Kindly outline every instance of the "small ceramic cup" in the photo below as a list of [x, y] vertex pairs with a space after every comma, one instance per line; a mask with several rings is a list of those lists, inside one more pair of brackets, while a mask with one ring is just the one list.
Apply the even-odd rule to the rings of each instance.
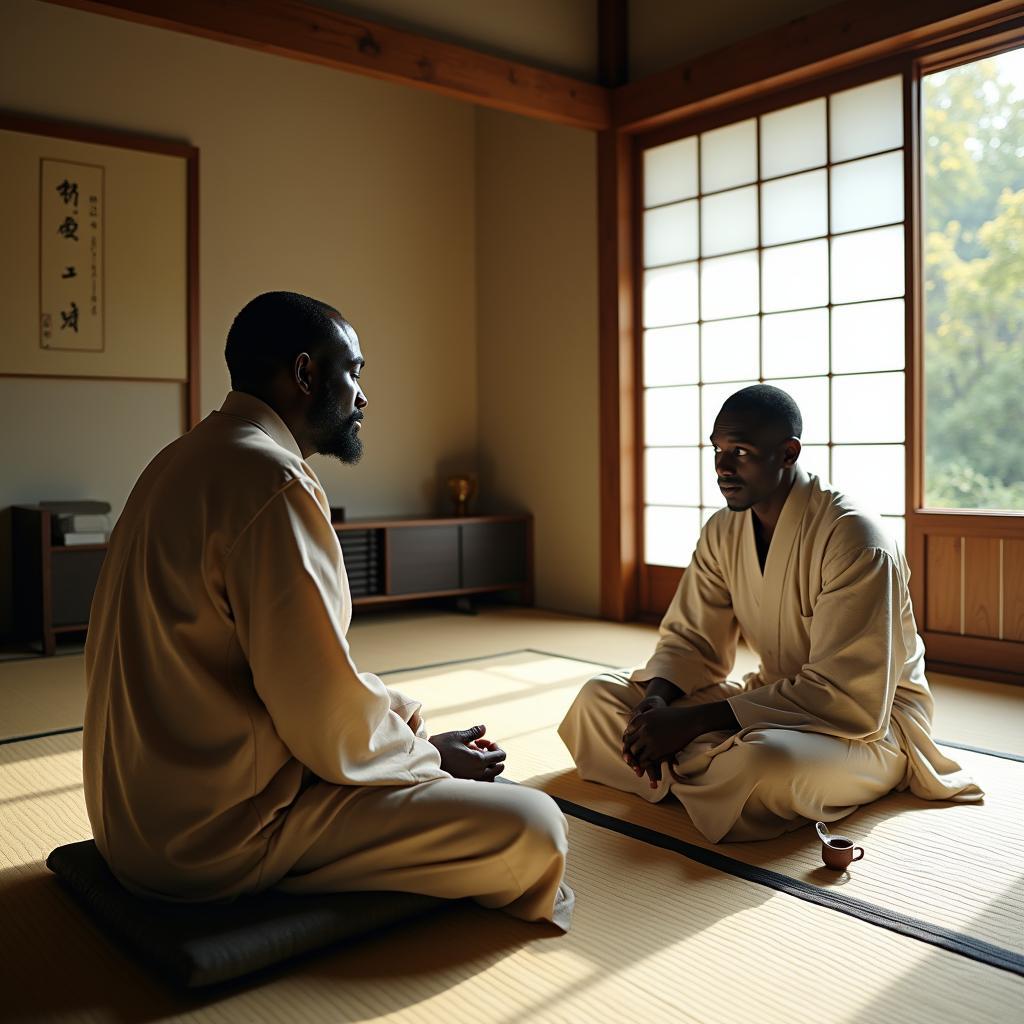
[[846, 870], [850, 864], [863, 858], [864, 854], [864, 848], [854, 845], [853, 841], [845, 837], [831, 834], [824, 823], [818, 822], [815, 827], [821, 842], [821, 854], [823, 863], [830, 869], [838, 871]]

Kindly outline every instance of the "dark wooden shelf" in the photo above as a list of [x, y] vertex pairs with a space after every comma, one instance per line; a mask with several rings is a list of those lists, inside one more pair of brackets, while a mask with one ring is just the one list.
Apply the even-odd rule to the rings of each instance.
[[497, 590], [522, 590], [531, 586], [527, 580], [497, 586], [488, 586], [403, 594], [382, 594], [353, 599], [353, 606], [372, 605], [450, 597], [457, 597], [478, 595], [488, 593], [493, 593]]
[[[424, 518], [374, 518], [333, 523], [344, 553], [354, 609], [438, 598], [460, 599], [488, 593], [517, 592], [521, 603], [533, 603], [533, 520], [528, 514]], [[51, 512], [32, 506], [15, 506], [12, 510], [13, 569], [15, 601], [15, 632], [19, 642], [42, 644], [44, 655], [54, 655], [58, 634], [86, 631], [90, 604], [107, 544], [54, 545]]]
[[431, 526], [462, 525], [470, 524], [510, 522], [522, 522], [530, 520], [530, 516], [522, 514], [501, 514], [499, 515], [477, 515], [461, 517], [386, 518], [375, 518], [347, 520], [331, 523], [337, 531], [365, 529], [375, 529]]

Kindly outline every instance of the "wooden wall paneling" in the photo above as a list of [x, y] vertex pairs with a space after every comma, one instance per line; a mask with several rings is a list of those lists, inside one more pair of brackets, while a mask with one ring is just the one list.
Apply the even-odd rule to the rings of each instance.
[[1002, 537], [1024, 540], [1024, 515], [981, 511], [937, 510], [918, 510], [909, 511], [908, 517], [925, 535], [940, 534], [961, 536]]
[[660, 566], [647, 566], [645, 573], [645, 602], [643, 607], [648, 616], [661, 620], [675, 594], [684, 571], [680, 568]]
[[187, 373], [188, 379], [186, 390], [187, 400], [186, 424], [189, 431], [200, 422], [200, 374], [201, 370], [199, 296], [199, 150], [191, 146], [187, 158], [187, 233], [186, 237], [187, 259], [187, 319], [188, 341]]
[[1002, 572], [1003, 637], [1007, 641], [1024, 642], [1024, 539], [1005, 539], [1003, 543]]
[[630, 132], [643, 131], [690, 114], [736, 102], [773, 89], [794, 85], [837, 71], [952, 39], [957, 35], [1010, 21], [1021, 14], [1020, 2], [977, 3], [970, 0], [847, 0], [658, 74], [652, 75], [616, 89], [611, 105], [614, 124]]
[[1000, 595], [1001, 543], [999, 538], [964, 537], [964, 593], [963, 598], [965, 635], [1000, 639]]
[[942, 671], [971, 678], [992, 679], [1003, 682], [1024, 684], [1024, 644], [1006, 642], [988, 638], [953, 635], [946, 633], [923, 631], [922, 636], [926, 649], [926, 661], [929, 672]]
[[911, 571], [909, 583], [910, 596], [918, 630], [922, 631], [925, 627], [926, 593], [927, 566], [926, 559], [926, 538], [924, 532], [911, 530], [910, 517], [908, 517], [906, 532], [907, 544], [906, 557]]
[[606, 88], [580, 80], [294, 0], [46, 0], [51, 3], [180, 32], [421, 88], [491, 107], [580, 128], [599, 130], [610, 126], [610, 93]]
[[[905, 295], [904, 299], [905, 357], [905, 499], [907, 512], [922, 508], [923, 502], [924, 423], [923, 350], [924, 345], [923, 316], [924, 299], [921, 236], [921, 158], [919, 108], [919, 78], [913, 61], [909, 61], [903, 75], [904, 133], [904, 183]], [[906, 521], [908, 561], [914, 576], [923, 581], [925, 570], [923, 532], [916, 524], [912, 515], [908, 515]], [[912, 581], [912, 600], [919, 601]]]
[[599, 393], [601, 536], [601, 616], [617, 621], [631, 620], [635, 614], [638, 566], [636, 543], [637, 505], [635, 489], [638, 452], [635, 425], [637, 405], [633, 316], [632, 236], [633, 145], [629, 136], [609, 130], [598, 135], [599, 329]]
[[926, 596], [924, 620], [925, 628], [930, 631], [960, 634], [962, 621], [962, 538], [958, 536], [931, 535], [926, 538], [925, 582]]

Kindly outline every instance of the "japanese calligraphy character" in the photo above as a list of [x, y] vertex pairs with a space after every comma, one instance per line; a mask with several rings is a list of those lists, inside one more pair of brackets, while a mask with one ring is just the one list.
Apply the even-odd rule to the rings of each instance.
[[70, 311], [66, 313], [62, 310], [60, 313], [62, 321], [60, 329], [63, 330], [69, 327], [78, 334], [78, 320], [79, 310], [76, 303], [72, 301]]
[[65, 178], [56, 188], [64, 202], [68, 206], [72, 201], [77, 208], [79, 199], [79, 195], [77, 182], [70, 182]]
[[68, 216], [58, 228], [58, 233], [67, 239], [78, 241], [77, 231], [78, 229], [78, 223], [73, 217]]

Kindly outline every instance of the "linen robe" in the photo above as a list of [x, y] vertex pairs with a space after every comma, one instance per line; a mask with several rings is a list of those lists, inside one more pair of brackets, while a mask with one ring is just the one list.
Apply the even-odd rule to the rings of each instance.
[[[86, 648], [87, 697], [83, 746], [86, 802], [97, 845], [121, 883], [141, 894], [180, 900], [222, 899], [275, 886], [293, 890], [400, 889], [444, 896], [470, 896], [530, 919], [557, 916], [567, 925], [570, 896], [559, 889], [566, 845], [565, 818], [544, 795], [451, 778], [428, 739], [418, 703], [390, 690], [374, 675], [357, 671], [346, 641], [352, 606], [342, 556], [325, 493], [285, 423], [268, 405], [249, 395], [231, 391], [222, 408], [157, 455], [140, 477], [114, 530], [93, 601]], [[523, 885], [509, 884], [509, 862]]]
[[[795, 827], [812, 817], [831, 821], [896, 787], [928, 800], [978, 801], [983, 794], [968, 776], [937, 748], [931, 736], [933, 702], [923, 669], [924, 646], [917, 632], [908, 589], [909, 569], [904, 557], [879, 522], [842, 495], [799, 469], [772, 537], [763, 573], [758, 559], [751, 511], [720, 510], [707, 523], [662, 623], [656, 651], [643, 668], [593, 681], [577, 699], [559, 730], [584, 776], [658, 800], [673, 791], [709, 839], [763, 838]], [[667, 772], [656, 790], [621, 763], [621, 737], [629, 711], [641, 700], [647, 682], [660, 676], [682, 690], [682, 704], [727, 698], [741, 728], [733, 735], [709, 734], [683, 750], [676, 762], [685, 782], [673, 783]], [[761, 658], [759, 668], [740, 683], [728, 683], [740, 634]]]

